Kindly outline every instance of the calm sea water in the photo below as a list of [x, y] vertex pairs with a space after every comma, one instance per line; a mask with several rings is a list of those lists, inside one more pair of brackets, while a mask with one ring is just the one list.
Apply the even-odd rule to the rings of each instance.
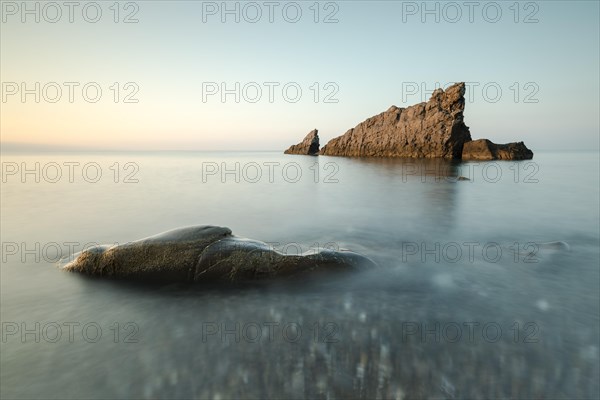
[[[1, 291], [2, 346], [1, 350], [1, 398], [380, 398], [544, 398], [597, 398], [599, 394], [599, 153], [536, 153], [533, 161], [454, 164], [441, 161], [383, 160], [290, 156], [274, 153], [184, 153], [2, 154], [1, 228], [2, 244]], [[123, 243], [183, 225], [210, 224], [230, 227], [235, 234], [268, 242], [288, 253], [331, 247], [348, 248], [369, 256], [383, 267], [380, 271], [330, 281], [231, 288], [180, 285], [146, 286], [89, 279], [60, 271], [58, 259], [93, 243]]]

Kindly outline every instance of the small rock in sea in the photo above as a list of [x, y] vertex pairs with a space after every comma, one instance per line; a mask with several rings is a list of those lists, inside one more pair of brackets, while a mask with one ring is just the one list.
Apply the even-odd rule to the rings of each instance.
[[481, 139], [477, 140], [469, 141], [464, 144], [462, 155], [462, 160], [525, 160], [533, 158], [533, 152], [525, 146], [524, 142], [516, 142], [505, 144], [497, 144], [485, 139]]
[[309, 155], [316, 155], [319, 153], [320, 145], [319, 141], [318, 130], [314, 129], [306, 135], [302, 142], [296, 145], [291, 146], [283, 153], [286, 154]]

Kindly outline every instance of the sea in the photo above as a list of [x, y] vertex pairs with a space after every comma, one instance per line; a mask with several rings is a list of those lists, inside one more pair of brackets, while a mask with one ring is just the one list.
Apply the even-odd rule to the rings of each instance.
[[[462, 162], [427, 160], [294, 156], [273, 152], [12, 152], [2, 153], [0, 306], [2, 327], [0, 366], [0, 397], [15, 399], [119, 399], [123, 398], [208, 399], [384, 399], [519, 398], [586, 399], [599, 397], [600, 267], [599, 152], [536, 152], [533, 160]], [[66, 258], [97, 244], [121, 244], [175, 228], [194, 225], [228, 226], [235, 235], [263, 241], [284, 254], [307, 254], [325, 249], [349, 249], [371, 258], [380, 267], [370, 271], [306, 281], [260, 282], [239, 286], [126, 282], [91, 278], [61, 270]]]

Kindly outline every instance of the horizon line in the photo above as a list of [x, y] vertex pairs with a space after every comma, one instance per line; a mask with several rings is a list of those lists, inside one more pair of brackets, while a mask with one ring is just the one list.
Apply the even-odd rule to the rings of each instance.
[[[285, 148], [280, 149], [276, 148], [254, 149], [226, 148], [201, 149], [179, 148], [135, 149], [126, 147], [124, 148], [112, 148], [102, 147], [96, 148], [88, 146], [66, 146], [38, 143], [8, 142], [4, 142], [0, 141], [0, 153], [38, 152], [56, 153], [59, 152], [101, 152], [106, 153], [117, 152], [140, 153], [175, 152], [276, 152], [284, 152]], [[600, 152], [600, 148], [574, 148], [570, 149], [558, 148], [544, 148], [534, 149], [538, 152], [567, 152], [571, 151], [584, 152]]]

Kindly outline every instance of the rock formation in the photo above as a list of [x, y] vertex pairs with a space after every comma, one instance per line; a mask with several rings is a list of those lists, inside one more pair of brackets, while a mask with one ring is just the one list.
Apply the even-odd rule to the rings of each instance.
[[315, 129], [308, 133], [301, 143], [294, 145], [290, 146], [284, 153], [285, 154], [310, 155], [317, 155], [319, 152], [320, 143], [319, 145], [318, 129]]
[[[465, 93], [465, 82], [454, 84], [445, 90], [439, 89], [434, 91], [429, 101], [405, 108], [391, 107], [386, 111], [364, 121], [341, 136], [330, 140], [318, 154], [332, 156], [385, 157], [467, 159], [487, 160], [498, 159], [506, 160], [531, 159], [534, 155], [522, 142], [497, 145], [486, 139], [472, 141], [469, 129], [464, 123]], [[313, 154], [318, 148], [318, 137], [315, 129], [300, 144], [290, 147], [285, 154]], [[467, 145], [468, 150], [462, 150]]]
[[533, 152], [527, 148], [523, 142], [517, 142], [505, 144], [496, 144], [486, 139], [481, 139], [477, 140], [471, 141], [465, 143], [463, 148], [462, 157], [463, 160], [516, 160], [533, 159]]
[[194, 226], [174, 230], [144, 239], [120, 245], [94, 247], [75, 255], [73, 260], [63, 267], [64, 270], [100, 277], [166, 282], [242, 282], [262, 279], [298, 277], [327, 272], [354, 271], [376, 267], [373, 261], [356, 253], [344, 250], [340, 251], [326, 250], [299, 255], [290, 255], [282, 254], [263, 242], [233, 236], [229, 228], [215, 226]]
[[429, 101], [406, 108], [390, 107], [387, 111], [370, 118], [351, 129], [341, 136], [333, 139], [325, 145], [319, 154], [325, 155], [344, 156], [370, 156], [424, 158], [461, 158], [463, 144], [471, 139], [469, 129], [463, 121], [465, 83], [457, 83], [446, 90], [438, 89], [434, 91]]

